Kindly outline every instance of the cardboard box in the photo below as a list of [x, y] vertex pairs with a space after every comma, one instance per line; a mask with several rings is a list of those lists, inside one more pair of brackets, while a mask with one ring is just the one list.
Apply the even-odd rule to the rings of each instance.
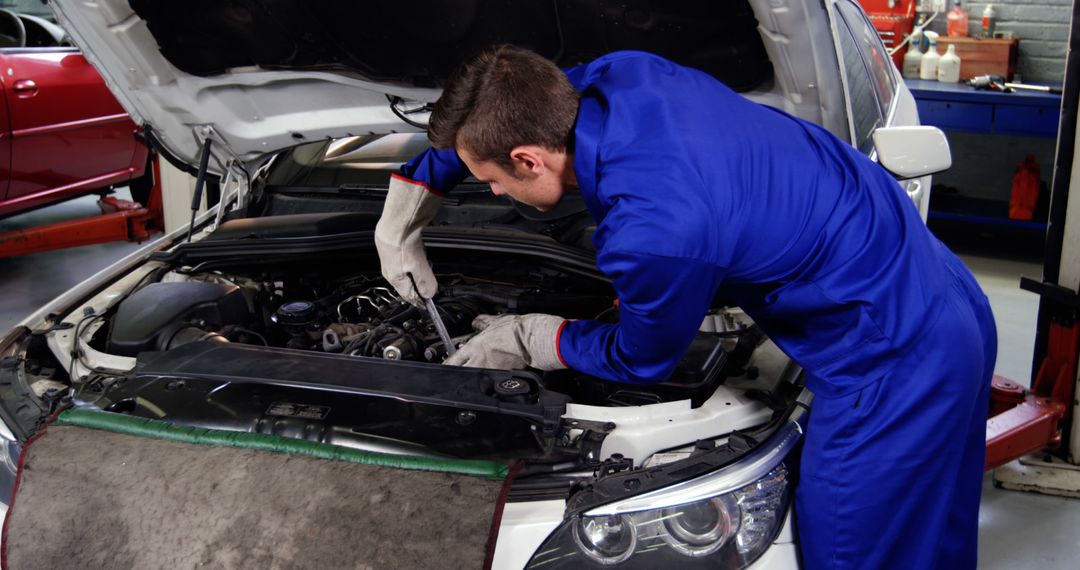
[[1011, 81], [1016, 69], [1016, 65], [1019, 39], [999, 39], [940, 37], [938, 41], [938, 51], [942, 56], [946, 53], [949, 45], [955, 45], [957, 55], [961, 59], [960, 74], [961, 81], [980, 75], [1000, 75], [1005, 77], [1007, 81]]

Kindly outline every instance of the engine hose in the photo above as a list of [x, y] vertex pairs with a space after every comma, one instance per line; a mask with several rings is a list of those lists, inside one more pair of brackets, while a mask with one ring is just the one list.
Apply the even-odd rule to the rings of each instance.
[[230, 343], [227, 338], [218, 333], [204, 330], [194, 326], [186, 326], [178, 329], [161, 343], [164, 350], [171, 350], [183, 345], [195, 342], [206, 340], [221, 343]]

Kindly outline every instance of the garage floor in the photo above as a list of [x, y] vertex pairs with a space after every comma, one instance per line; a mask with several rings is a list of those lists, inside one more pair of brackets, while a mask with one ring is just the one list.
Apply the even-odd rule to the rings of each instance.
[[[986, 475], [980, 520], [980, 568], [991, 570], [1058, 567], [1073, 567], [1080, 552], [1080, 538], [1076, 531], [1080, 526], [1080, 501], [1007, 491], [993, 488], [991, 477]], [[51, 299], [137, 248], [139, 244], [113, 243], [31, 255], [12, 259], [0, 259], [0, 331], [5, 331]], [[964, 255], [965, 260], [990, 298], [997, 321], [1000, 347], [996, 369], [997, 373], [1026, 383], [1030, 374], [1037, 299], [1035, 295], [1019, 290], [1019, 276], [1040, 277], [1041, 266], [1034, 263]], [[30, 213], [0, 221], [0, 232], [97, 214], [96, 197], [85, 197]], [[128, 198], [122, 190], [119, 197]]]
[[[1080, 499], [1069, 499], [1017, 492], [994, 488], [991, 475], [984, 476], [984, 491], [980, 513], [980, 538], [979, 567], [987, 570], [1061, 568], [1076, 567], [1076, 558], [1080, 553], [1080, 539], [1075, 529], [1080, 528]], [[1041, 264], [969, 255], [961, 255], [990, 299], [998, 328], [999, 347], [995, 373], [1029, 385], [1038, 300], [1037, 295], [1018, 289], [1020, 275], [1038, 279], [1042, 274]]]
[[[140, 244], [122, 242], [93, 245], [11, 258], [0, 258], [0, 331], [5, 332], [24, 318], [57, 296], [128, 254], [139, 248]], [[101, 214], [97, 201], [97, 196], [93, 195], [72, 200], [5, 219], [0, 219], [0, 233]], [[118, 198], [130, 199], [130, 193], [125, 188], [115, 193]]]

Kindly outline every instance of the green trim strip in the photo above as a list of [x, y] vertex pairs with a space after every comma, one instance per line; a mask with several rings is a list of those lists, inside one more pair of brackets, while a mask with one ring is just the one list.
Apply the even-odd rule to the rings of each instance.
[[163, 421], [89, 409], [71, 408], [61, 413], [55, 423], [103, 430], [130, 435], [203, 445], [213, 445], [308, 456], [323, 459], [394, 468], [462, 474], [494, 480], [505, 480], [509, 470], [506, 465], [489, 461], [434, 458], [394, 455], [363, 451], [335, 445], [246, 432], [235, 432], [176, 425]]

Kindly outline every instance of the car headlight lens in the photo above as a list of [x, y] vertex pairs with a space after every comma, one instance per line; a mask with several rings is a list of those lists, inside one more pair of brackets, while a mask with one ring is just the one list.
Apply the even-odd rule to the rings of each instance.
[[661, 510], [661, 519], [664, 525], [662, 536], [664, 540], [671, 548], [688, 557], [697, 557], [709, 555], [722, 547], [738, 530], [740, 520], [737, 516], [739, 512], [738, 507], [730, 497], [724, 496], [702, 502]]
[[620, 563], [627, 559], [634, 553], [637, 543], [637, 531], [635, 523], [632, 518], [626, 515], [617, 515], [612, 516], [580, 518], [573, 526], [573, 535], [575, 543], [588, 558], [603, 565], [612, 565]]
[[665, 567], [694, 568], [740, 568], [748, 565], [766, 550], [780, 529], [789, 504], [790, 484], [787, 467], [781, 464], [763, 478], [733, 492], [686, 505], [619, 515], [575, 516], [567, 521], [547, 539], [530, 562], [527, 568], [552, 569], [609, 566], [650, 568]]
[[[570, 517], [546, 539], [527, 566], [531, 569], [552, 569], [594, 567], [645, 568], [671, 567], [686, 568], [742, 568], [753, 562], [768, 548], [781, 529], [789, 506], [793, 483], [785, 460], [801, 436], [801, 428], [795, 427], [778, 434], [770, 449], [762, 449], [735, 468], [633, 499]], [[747, 475], [756, 476], [747, 483], [732, 484], [732, 476]], [[717, 491], [708, 497], [710, 487]], [[651, 501], [657, 508], [646, 508]], [[684, 504], [671, 504], [686, 499]]]

